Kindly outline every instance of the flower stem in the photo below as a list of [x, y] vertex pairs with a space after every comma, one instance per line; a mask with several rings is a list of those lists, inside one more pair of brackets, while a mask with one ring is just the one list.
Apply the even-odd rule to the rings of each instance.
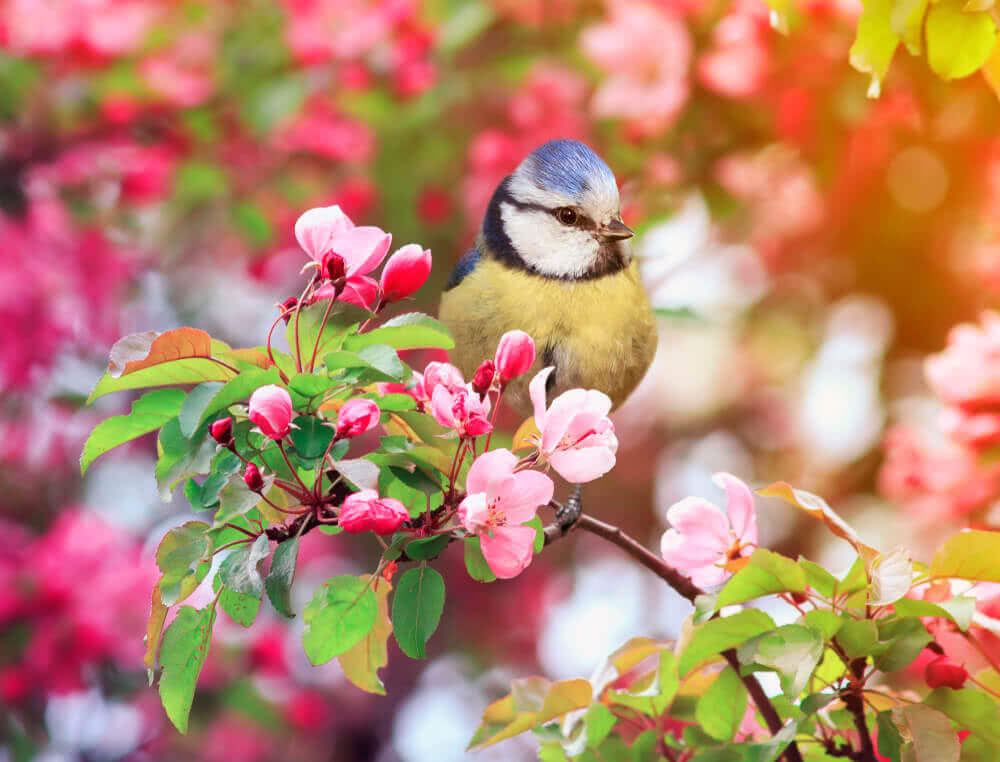
[[321, 321], [316, 341], [313, 348], [308, 369], [310, 373], [313, 372], [317, 354], [323, 334], [326, 325], [334, 303], [336, 298], [329, 299]]

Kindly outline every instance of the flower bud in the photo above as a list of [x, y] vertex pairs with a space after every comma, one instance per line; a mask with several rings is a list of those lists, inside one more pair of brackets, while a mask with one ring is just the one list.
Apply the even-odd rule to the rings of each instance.
[[344, 278], [346, 271], [346, 263], [344, 257], [332, 251], [328, 251], [323, 256], [320, 265], [320, 276], [335, 282]]
[[390, 498], [380, 498], [375, 490], [366, 489], [348, 496], [341, 507], [339, 523], [345, 532], [358, 533], [373, 531], [381, 536], [395, 532], [409, 517], [407, 509], [397, 500]]
[[386, 302], [397, 301], [411, 295], [421, 287], [429, 276], [432, 265], [431, 252], [416, 244], [408, 244], [395, 252], [388, 260], [383, 270], [380, 285], [382, 292], [382, 299]]
[[249, 400], [249, 417], [252, 422], [257, 425], [266, 436], [277, 441], [285, 437], [291, 428], [292, 408], [291, 398], [286, 390], [279, 386], [271, 384], [263, 386], [254, 391]]
[[246, 468], [243, 475], [243, 479], [247, 487], [253, 492], [259, 492], [263, 489], [264, 481], [257, 466], [252, 462], [247, 464]]
[[215, 421], [210, 425], [209, 430], [212, 437], [217, 443], [225, 447], [229, 447], [233, 444], [232, 425], [232, 417], [225, 417]]
[[486, 395], [492, 384], [495, 374], [495, 364], [489, 360], [485, 360], [476, 371], [472, 383], [473, 389], [482, 397]]
[[932, 688], [949, 687], [957, 690], [962, 688], [968, 677], [968, 673], [965, 668], [957, 664], [945, 655], [940, 655], [925, 666], [925, 678], [928, 686]]
[[403, 523], [409, 519], [409, 512], [400, 501], [390, 498], [383, 498], [374, 504], [374, 512], [373, 531], [379, 535], [389, 535], [396, 531]]
[[279, 305], [278, 306], [281, 312], [281, 316], [286, 324], [289, 322], [293, 311], [298, 304], [298, 299], [292, 295]]
[[369, 399], [358, 398], [347, 401], [339, 412], [336, 427], [337, 436], [350, 438], [358, 436], [373, 428], [379, 423], [381, 413], [376, 403]]
[[501, 337], [495, 357], [495, 366], [503, 384], [523, 374], [530, 368], [535, 359], [535, 348], [533, 339], [526, 332], [515, 330], [506, 333]]

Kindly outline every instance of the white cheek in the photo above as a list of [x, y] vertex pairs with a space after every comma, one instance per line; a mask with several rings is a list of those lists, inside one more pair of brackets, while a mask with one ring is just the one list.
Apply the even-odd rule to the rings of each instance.
[[501, 212], [506, 232], [514, 248], [524, 261], [540, 273], [560, 277], [577, 277], [583, 275], [595, 262], [598, 251], [598, 243], [591, 233], [562, 225], [551, 214], [541, 211], [519, 210], [509, 204], [503, 204]]

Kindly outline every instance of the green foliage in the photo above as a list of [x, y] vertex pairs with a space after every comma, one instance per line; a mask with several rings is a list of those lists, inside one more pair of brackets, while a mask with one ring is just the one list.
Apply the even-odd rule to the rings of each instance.
[[277, 612], [288, 618], [294, 617], [294, 613], [291, 608], [291, 587], [294, 579], [299, 545], [299, 537], [294, 537], [279, 544], [274, 553], [269, 571], [264, 583], [265, 589], [272, 605]]
[[683, 677], [696, 667], [715, 657], [723, 651], [736, 647], [753, 637], [774, 630], [774, 623], [768, 615], [761, 611], [753, 609], [747, 609], [731, 616], [709, 621], [695, 629], [680, 656], [678, 670]]
[[213, 543], [207, 533], [208, 525], [202, 522], [189, 522], [170, 530], [161, 541], [156, 553], [156, 561], [162, 576], [158, 584], [159, 592], [164, 605], [171, 606], [185, 599], [197, 586], [208, 572], [213, 548]]
[[386, 321], [381, 327], [366, 333], [353, 335], [345, 341], [344, 348], [351, 351], [356, 351], [375, 344], [387, 344], [398, 350], [406, 349], [429, 348], [450, 349], [454, 348], [454, 341], [446, 327], [435, 319], [421, 313], [406, 313]]
[[130, 414], [110, 417], [97, 425], [86, 440], [80, 459], [81, 475], [85, 473], [90, 464], [99, 456], [118, 446], [159, 428], [178, 414], [185, 399], [184, 391], [176, 389], [162, 389], [147, 393], [134, 403]]
[[306, 606], [303, 612], [305, 627], [303, 634], [303, 645], [307, 656], [314, 665], [324, 664], [336, 656], [349, 650], [370, 632], [375, 624], [377, 609], [377, 602], [369, 584], [363, 579], [351, 576], [339, 576], [330, 579], [316, 590], [312, 599]]
[[408, 570], [399, 580], [392, 604], [392, 620], [394, 624], [394, 635], [402, 651], [412, 658], [426, 658], [425, 645], [437, 628], [444, 607], [445, 595], [445, 587], [444, 580], [438, 572], [422, 564], [417, 568]]
[[216, 613], [214, 604], [200, 611], [186, 605], [180, 608], [174, 620], [164, 634], [160, 652], [160, 661], [164, 669], [159, 682], [159, 694], [165, 710], [171, 721], [181, 733], [186, 733], [191, 705], [193, 700], [197, 679], [208, 653]]
[[743, 717], [748, 698], [748, 693], [738, 674], [733, 669], [726, 667], [697, 702], [696, 718], [700, 726], [706, 733], [719, 741], [728, 742], [733, 738]]
[[800, 566], [792, 560], [763, 548], [758, 548], [751, 556], [748, 564], [729, 580], [718, 597], [716, 606], [720, 608], [771, 594], [783, 592], [805, 592], [807, 584], [806, 574]]

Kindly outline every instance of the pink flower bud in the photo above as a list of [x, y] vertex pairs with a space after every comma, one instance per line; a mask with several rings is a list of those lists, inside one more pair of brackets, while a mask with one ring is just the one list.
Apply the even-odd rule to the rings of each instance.
[[338, 254], [332, 251], [328, 251], [323, 256], [320, 264], [320, 268], [319, 272], [321, 277], [334, 281], [338, 281], [345, 277], [346, 267], [345, 259]]
[[345, 532], [358, 533], [372, 531], [380, 535], [392, 534], [409, 518], [408, 510], [398, 501], [391, 498], [379, 498], [376, 491], [369, 489], [352, 494], [345, 499], [340, 512], [339, 523]]
[[218, 444], [227, 447], [233, 443], [232, 428], [232, 417], [226, 417], [217, 420], [210, 425], [209, 430], [212, 437]]
[[397, 301], [411, 295], [421, 287], [429, 276], [432, 265], [431, 252], [416, 244], [408, 244], [395, 252], [388, 260], [383, 270], [380, 284], [382, 291], [382, 297], [385, 302]]
[[260, 492], [264, 485], [264, 481], [257, 466], [252, 462], [247, 464], [243, 477], [246, 486], [253, 492]]
[[358, 398], [347, 401], [339, 412], [336, 427], [336, 432], [339, 437], [354, 437], [364, 433], [377, 425], [380, 420], [380, 411], [376, 403], [369, 399]]
[[533, 339], [526, 332], [515, 330], [506, 333], [501, 337], [495, 357], [495, 365], [503, 384], [523, 374], [530, 368], [535, 359], [535, 348]]
[[289, 322], [292, 312], [298, 304], [298, 299], [292, 295], [279, 305], [278, 305], [281, 312], [281, 316], [286, 324]]
[[945, 655], [941, 655], [927, 664], [925, 668], [925, 679], [930, 688], [949, 687], [957, 690], [962, 688], [968, 677], [968, 673], [965, 668], [957, 664]]
[[491, 387], [495, 374], [495, 364], [489, 360], [485, 360], [479, 367], [474, 376], [472, 383], [473, 388], [481, 397], [485, 395]]
[[249, 402], [249, 417], [252, 422], [257, 425], [266, 436], [277, 441], [285, 437], [289, 433], [292, 414], [292, 405], [290, 397], [287, 391], [279, 386], [271, 384], [260, 387], [251, 395]]

